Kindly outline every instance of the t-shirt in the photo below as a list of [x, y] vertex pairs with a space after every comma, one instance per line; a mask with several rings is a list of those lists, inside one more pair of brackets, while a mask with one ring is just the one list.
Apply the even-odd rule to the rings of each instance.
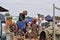
[[19, 15], [19, 21], [25, 20], [25, 14], [24, 16], [21, 12]]

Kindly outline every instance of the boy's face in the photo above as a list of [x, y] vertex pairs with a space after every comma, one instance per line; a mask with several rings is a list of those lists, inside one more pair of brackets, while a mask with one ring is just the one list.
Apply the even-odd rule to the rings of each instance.
[[32, 25], [30, 24], [32, 23], [27, 23], [28, 26]]

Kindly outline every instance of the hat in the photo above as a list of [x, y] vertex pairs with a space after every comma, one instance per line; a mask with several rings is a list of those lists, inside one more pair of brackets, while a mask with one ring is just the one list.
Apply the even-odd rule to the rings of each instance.
[[31, 22], [27, 22], [30, 24], [31, 24]]

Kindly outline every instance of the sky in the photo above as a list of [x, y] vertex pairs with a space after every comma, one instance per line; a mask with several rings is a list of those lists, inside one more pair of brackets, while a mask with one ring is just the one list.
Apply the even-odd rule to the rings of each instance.
[[[37, 16], [38, 13], [44, 15], [44, 16], [49, 15], [51, 15], [52, 17], [53, 13], [53, 4], [54, 2], [55, 6], [60, 7], [60, 0], [0, 0], [0, 6], [1, 6], [9, 10], [9, 13], [14, 16], [18, 16], [20, 12], [21, 13], [23, 10], [27, 10], [28, 12], [28, 16], [34, 17], [38, 17]], [[55, 15], [57, 16], [60, 16], [60, 10], [56, 10], [55, 14], [56, 13]]]

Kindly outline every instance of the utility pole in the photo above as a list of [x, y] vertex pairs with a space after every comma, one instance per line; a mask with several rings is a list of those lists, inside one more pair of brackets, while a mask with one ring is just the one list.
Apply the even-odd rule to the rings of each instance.
[[54, 36], [54, 40], [56, 40], [56, 36], [55, 33], [56, 35], [55, 30], [55, 9], [60, 10], [60, 8], [56, 7], [54, 3], [53, 5], [53, 28]]
[[54, 37], [54, 40], [56, 40], [55, 31], [55, 4], [53, 4], [53, 31], [54, 35], [53, 33]]

